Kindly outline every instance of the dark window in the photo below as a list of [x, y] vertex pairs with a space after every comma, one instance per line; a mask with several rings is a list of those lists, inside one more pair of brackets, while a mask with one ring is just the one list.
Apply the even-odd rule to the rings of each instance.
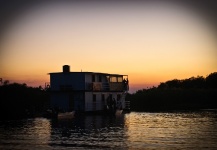
[[100, 74], [99, 77], [99, 82], [102, 82], [102, 78]]
[[102, 101], [105, 101], [105, 96], [106, 95], [102, 94], [102, 99], [101, 97]]
[[96, 102], [96, 94], [93, 94], [93, 102]]
[[112, 100], [112, 94], [109, 94], [109, 99]]
[[92, 82], [95, 82], [95, 75], [92, 75]]
[[120, 100], [121, 99], [121, 95], [119, 93], [117, 96], [117, 100]]

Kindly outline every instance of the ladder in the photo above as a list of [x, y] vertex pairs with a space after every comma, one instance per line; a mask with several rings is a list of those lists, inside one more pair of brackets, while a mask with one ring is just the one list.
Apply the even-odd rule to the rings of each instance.
[[121, 96], [120, 100], [122, 108], [125, 109], [130, 109], [130, 101], [126, 101], [125, 99], [127, 94], [127, 91], [124, 91]]

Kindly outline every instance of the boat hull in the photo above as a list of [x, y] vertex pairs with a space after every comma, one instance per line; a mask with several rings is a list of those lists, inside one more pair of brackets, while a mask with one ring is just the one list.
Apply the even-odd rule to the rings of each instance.
[[70, 119], [74, 118], [74, 116], [75, 112], [74, 111], [70, 112], [58, 113], [57, 118], [60, 119]]

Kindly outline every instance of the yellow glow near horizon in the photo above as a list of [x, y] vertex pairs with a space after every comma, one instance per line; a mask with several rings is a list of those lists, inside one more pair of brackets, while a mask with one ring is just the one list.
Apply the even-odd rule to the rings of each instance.
[[156, 85], [167, 80], [176, 78], [181, 79], [199, 75], [205, 76], [217, 70], [217, 62], [216, 58], [217, 50], [216, 36], [206, 21], [190, 9], [173, 4], [153, 3], [135, 4], [111, 5], [97, 4], [97, 6], [90, 3], [77, 3], [72, 5], [66, 4], [55, 4], [42, 6], [33, 8], [15, 20], [13, 25], [9, 27], [0, 46], [1, 49], [0, 72], [2, 78], [16, 81], [20, 81], [36, 85], [41, 85], [49, 80], [48, 72], [58, 72], [62, 71], [62, 65], [67, 64], [71, 66], [71, 71], [85, 71], [128, 74], [131, 86], [135, 86], [139, 85], [141, 89], [149, 85]]

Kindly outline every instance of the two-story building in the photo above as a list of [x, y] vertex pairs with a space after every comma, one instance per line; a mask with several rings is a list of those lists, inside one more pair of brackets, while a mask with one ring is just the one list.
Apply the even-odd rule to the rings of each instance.
[[125, 97], [129, 89], [128, 79], [128, 75], [112, 74], [107, 73], [91, 72], [70, 72], [70, 66], [64, 64], [63, 68], [63, 72], [59, 72], [49, 73], [50, 77], [51, 106], [53, 108], [57, 108], [64, 111], [77, 111], [88, 112], [103, 111], [112, 107], [120, 109], [129, 109], [129, 102], [125, 102]]

